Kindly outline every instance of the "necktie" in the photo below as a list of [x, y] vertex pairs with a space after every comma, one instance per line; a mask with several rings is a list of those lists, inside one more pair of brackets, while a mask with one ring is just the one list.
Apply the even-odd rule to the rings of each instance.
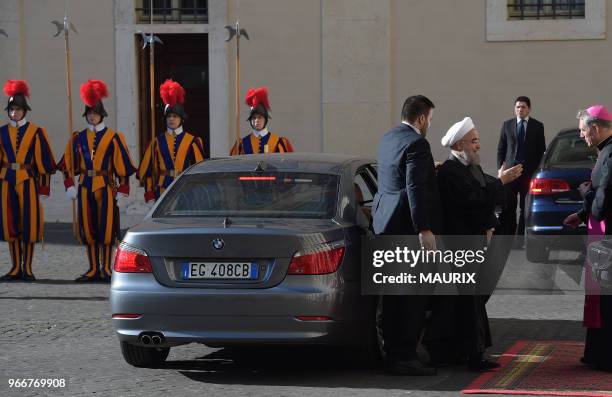
[[517, 140], [516, 155], [515, 160], [517, 164], [525, 161], [525, 132], [524, 120], [520, 120], [519, 125], [518, 123]]
[[521, 144], [524, 143], [525, 139], [525, 124], [524, 126], [525, 121], [521, 119], [520, 123], [519, 124], [518, 137], [519, 141]]

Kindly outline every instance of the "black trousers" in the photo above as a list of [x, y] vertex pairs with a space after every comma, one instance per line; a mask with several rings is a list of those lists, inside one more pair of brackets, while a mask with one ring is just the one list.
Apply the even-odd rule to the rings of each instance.
[[[499, 234], [524, 236], [525, 226], [525, 200], [529, 190], [530, 177], [526, 176], [523, 176], [505, 187], [506, 191], [506, 205], [500, 216], [500, 220], [502, 227]], [[519, 208], [518, 226], [517, 224], [517, 203]]]
[[460, 362], [469, 356], [475, 356], [483, 354], [487, 348], [492, 345], [489, 323], [485, 305], [488, 299], [489, 295], [460, 295], [452, 296], [439, 296], [437, 303], [433, 307], [432, 320], [429, 324], [423, 341], [433, 361], [452, 362]]
[[406, 360], [416, 357], [416, 349], [420, 339], [421, 333], [425, 324], [425, 314], [432, 297], [428, 295], [385, 295], [383, 299], [382, 326], [384, 342], [384, 349], [388, 360]]

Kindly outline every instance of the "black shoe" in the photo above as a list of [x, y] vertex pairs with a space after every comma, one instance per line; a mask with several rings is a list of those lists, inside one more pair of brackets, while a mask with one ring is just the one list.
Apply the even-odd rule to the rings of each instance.
[[589, 369], [600, 371], [608, 372], [612, 371], [612, 366], [608, 365], [602, 365], [595, 363], [592, 362], [588, 360], [587, 360], [584, 356], [580, 358], [580, 362], [585, 365], [589, 367]]
[[111, 281], [111, 275], [106, 275], [108, 274], [101, 273], [98, 278], [98, 281], [105, 283], [110, 283]]
[[97, 274], [93, 276], [88, 276], [85, 274], [83, 274], [75, 279], [75, 282], [95, 282], [99, 280]]
[[12, 276], [10, 273], [8, 273], [6, 274], [1, 277], [0, 276], [0, 281], [12, 281], [21, 280], [22, 278], [22, 273], [20, 272]]
[[22, 276], [22, 280], [24, 281], [33, 282], [31, 281], [36, 281], [36, 277], [32, 274], [33, 275], [29, 275], [25, 273]]
[[435, 368], [423, 365], [417, 358], [406, 360], [396, 360], [387, 362], [385, 366], [385, 371], [390, 374], [397, 375], [427, 376], [436, 375], [436, 370]]
[[501, 364], [497, 363], [497, 362], [486, 359], [486, 358], [479, 357], [476, 359], [470, 358], [468, 362], [468, 369], [471, 371], [482, 372], [494, 369], [501, 367]]

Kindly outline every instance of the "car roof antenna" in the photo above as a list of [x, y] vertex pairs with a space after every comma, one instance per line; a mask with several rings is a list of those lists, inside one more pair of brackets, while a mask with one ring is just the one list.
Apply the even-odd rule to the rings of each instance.
[[229, 227], [232, 223], [230, 219], [228, 218], [230, 217], [225, 217], [223, 221], [223, 227], [225, 228]]

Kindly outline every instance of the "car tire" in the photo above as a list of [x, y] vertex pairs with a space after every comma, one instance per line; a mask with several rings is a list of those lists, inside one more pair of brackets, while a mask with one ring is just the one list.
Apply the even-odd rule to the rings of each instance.
[[121, 348], [122, 354], [126, 362], [131, 365], [137, 367], [155, 367], [160, 365], [165, 361], [168, 356], [170, 351], [169, 347], [164, 348], [144, 347], [133, 345], [126, 342], [121, 342]]
[[536, 263], [543, 263], [549, 260], [549, 248], [541, 242], [536, 239], [525, 237], [525, 247], [526, 257], [529, 262]]

